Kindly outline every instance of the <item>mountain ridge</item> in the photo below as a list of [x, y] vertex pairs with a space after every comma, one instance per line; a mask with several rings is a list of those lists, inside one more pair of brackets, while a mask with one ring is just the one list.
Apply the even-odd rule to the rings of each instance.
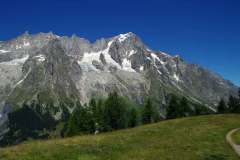
[[[3, 110], [5, 104], [19, 105], [26, 101], [36, 100], [40, 92], [51, 94], [52, 100], [58, 102], [60, 98], [69, 101], [78, 99], [85, 104], [91, 97], [106, 96], [111, 90], [117, 90], [122, 95], [124, 95], [140, 103], [144, 103], [144, 97], [149, 96], [153, 97], [160, 102], [159, 108], [167, 104], [167, 95], [171, 93], [176, 93], [187, 97], [193, 101], [207, 105], [212, 109], [221, 98], [227, 98], [230, 94], [237, 95], [237, 87], [229, 81], [223, 79], [221, 76], [198, 65], [188, 63], [179, 56], [172, 56], [166, 53], [159, 51], [154, 51], [144, 44], [142, 40], [135, 34], [130, 32], [105, 39], [101, 38], [92, 43], [88, 40], [74, 35], [70, 37], [64, 36], [61, 37], [50, 32], [31, 35], [26, 33], [8, 41], [4, 41], [0, 42], [0, 66], [1, 70], [0, 95], [0, 101]], [[158, 83], [156, 87], [150, 86], [155, 83]], [[22, 98], [23, 94], [26, 97]], [[46, 99], [42, 98], [43, 102]]]

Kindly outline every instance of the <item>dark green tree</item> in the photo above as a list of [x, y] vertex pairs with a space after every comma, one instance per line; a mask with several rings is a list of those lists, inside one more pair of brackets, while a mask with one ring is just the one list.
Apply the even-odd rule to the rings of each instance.
[[42, 110], [43, 108], [41, 104], [37, 103], [35, 105], [35, 110], [38, 114], [42, 114]]
[[202, 104], [195, 104], [194, 107], [194, 111], [193, 115], [203, 115], [214, 114], [215, 112], [211, 110], [206, 106]]
[[93, 117], [93, 115], [91, 111], [87, 105], [86, 104], [83, 108], [79, 103], [76, 108], [72, 114], [70, 118], [67, 126], [66, 133], [67, 136], [71, 136], [79, 134], [85, 134], [94, 133], [95, 131], [95, 123]]
[[152, 103], [150, 99], [151, 98], [148, 98], [143, 110], [142, 117], [142, 123], [145, 124], [151, 123], [153, 120], [153, 108]]
[[98, 115], [97, 110], [97, 104], [95, 99], [93, 98], [92, 98], [89, 103], [89, 109], [91, 113], [92, 111], [93, 116], [92, 114], [95, 123], [95, 127], [98, 128], [98, 121], [97, 123], [98, 119], [97, 121], [98, 116], [97, 113]]
[[138, 120], [137, 110], [134, 108], [133, 107], [130, 111], [129, 116], [129, 125], [128, 123], [129, 127], [133, 127], [137, 126]]
[[233, 113], [240, 113], [240, 109], [239, 102], [238, 98], [234, 97], [231, 95], [229, 98], [228, 104], [230, 112]]
[[240, 87], [238, 90], [238, 97], [240, 100]]
[[93, 98], [92, 98], [89, 103], [89, 106], [93, 112], [94, 113], [96, 113], [97, 103], [96, 105], [96, 100]]
[[106, 101], [105, 100], [104, 113], [103, 111], [104, 117], [103, 116], [104, 122], [104, 131], [114, 130], [119, 129], [126, 128], [127, 126], [127, 112], [126, 107], [124, 103], [123, 99], [122, 99], [118, 96], [117, 92], [112, 92], [114, 93], [110, 93]]
[[30, 108], [34, 109], [35, 111], [36, 107], [36, 100], [32, 100], [30, 106]]
[[178, 117], [183, 117], [190, 116], [192, 113], [193, 112], [188, 102], [187, 98], [183, 97], [180, 102], [178, 109], [177, 107], [178, 113]]
[[228, 108], [224, 100], [225, 99], [221, 99], [217, 107], [217, 109], [218, 113], [223, 114], [221, 113], [226, 113], [228, 110]]
[[238, 94], [238, 106], [240, 109], [240, 89], [239, 87]]
[[12, 144], [17, 142], [18, 143], [23, 141], [29, 138], [41, 138], [37, 131], [38, 131], [42, 130], [45, 126], [45, 125], [42, 118], [34, 111], [35, 110], [25, 103], [21, 107], [14, 111], [8, 114], [8, 124], [9, 132], [5, 135], [4, 136], [3, 141], [1, 141], [1, 145], [3, 145]]
[[238, 94], [238, 108], [240, 108], [240, 89], [239, 87]]
[[179, 114], [178, 111], [179, 103], [178, 105], [177, 97], [173, 95], [171, 98], [171, 99], [167, 108], [166, 118], [169, 119], [177, 118]]
[[104, 108], [103, 104], [104, 104], [102, 99], [99, 99], [97, 103], [95, 118], [96, 133], [97, 132], [103, 132], [106, 125], [104, 122]]
[[67, 107], [64, 103], [60, 103], [60, 107], [62, 111], [62, 115], [61, 120], [65, 122], [69, 120], [70, 116], [70, 113]]
[[88, 107], [84, 108], [81, 108], [79, 114], [79, 122], [78, 122], [80, 133], [86, 134], [90, 134], [95, 132], [95, 123], [92, 111], [90, 111], [92, 110]]
[[35, 111], [26, 104], [22, 104], [24, 105], [19, 109], [9, 114], [9, 121], [12, 127], [17, 128], [15, 129], [30, 130], [39, 130], [43, 128], [44, 126], [44, 125], [41, 118], [35, 113]]
[[69, 136], [73, 136], [78, 134], [80, 130], [79, 131], [78, 120], [78, 116], [79, 112], [78, 109], [74, 111], [70, 117], [70, 118], [67, 124], [66, 135]]
[[53, 117], [53, 114], [50, 112], [53, 111], [55, 112], [55, 108], [56, 108], [53, 103], [48, 103], [50, 104], [47, 104], [46, 108], [42, 111], [41, 116], [44, 120], [45, 122], [46, 129], [53, 129], [56, 124], [57, 123]]

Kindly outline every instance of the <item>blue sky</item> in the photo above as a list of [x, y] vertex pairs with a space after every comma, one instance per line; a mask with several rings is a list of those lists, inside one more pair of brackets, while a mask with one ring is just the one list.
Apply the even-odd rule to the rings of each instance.
[[93, 41], [101, 37], [109, 37], [118, 34], [128, 32], [133, 32], [140, 36], [147, 45], [153, 49], [167, 52], [173, 55], [178, 54], [189, 62], [199, 64], [215, 72], [232, 81], [236, 84], [240, 85], [240, 76], [239, 72], [240, 64], [240, 0], [40, 0], [8, 0], [6, 1], [1, 1], [0, 10], [0, 40], [5, 40], [13, 38], [26, 31], [33, 33], [53, 31], [55, 33], [61, 35], [70, 35], [75, 34]]

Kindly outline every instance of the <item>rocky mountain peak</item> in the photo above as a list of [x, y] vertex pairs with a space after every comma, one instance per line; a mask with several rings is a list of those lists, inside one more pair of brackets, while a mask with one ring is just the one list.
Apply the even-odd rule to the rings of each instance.
[[49, 93], [50, 100], [59, 102], [61, 98], [71, 102], [77, 99], [84, 103], [88, 101], [91, 97], [106, 96], [110, 91], [117, 90], [121, 95], [125, 95], [138, 102], [142, 102], [145, 96], [150, 95], [158, 101], [160, 109], [165, 102], [168, 94], [172, 93], [185, 96], [195, 102], [202, 103], [212, 106], [222, 98], [228, 97], [228, 95], [237, 93], [237, 87], [216, 74], [205, 69], [197, 65], [189, 64], [179, 56], [172, 56], [166, 53], [160, 51], [156, 52], [147, 47], [137, 35], [131, 32], [115, 36], [107, 39], [103, 38], [92, 43], [86, 39], [77, 36], [67, 37], [66, 36], [60, 37], [51, 32], [32, 35], [27, 33], [14, 39], [9, 41], [1, 42], [0, 49], [0, 75], [1, 79], [0, 86], [0, 101], [2, 105], [7, 101], [16, 104], [20, 104], [24, 101], [30, 101], [36, 99], [38, 94], [43, 95]]

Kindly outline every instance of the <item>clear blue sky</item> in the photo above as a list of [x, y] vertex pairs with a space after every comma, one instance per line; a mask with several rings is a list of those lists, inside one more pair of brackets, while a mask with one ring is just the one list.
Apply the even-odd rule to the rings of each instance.
[[178, 54], [191, 63], [197, 63], [218, 73], [236, 84], [240, 85], [240, 1], [238, 0], [30, 0], [2, 0], [0, 7], [0, 40], [6, 40], [17, 36], [27, 30], [31, 33], [44, 32], [52, 31], [57, 34], [62, 35], [70, 35], [75, 34], [93, 41], [101, 37], [109, 37], [117, 34], [131, 31], [140, 36], [147, 45], [156, 50], [161, 50], [172, 54], [173, 55]]

